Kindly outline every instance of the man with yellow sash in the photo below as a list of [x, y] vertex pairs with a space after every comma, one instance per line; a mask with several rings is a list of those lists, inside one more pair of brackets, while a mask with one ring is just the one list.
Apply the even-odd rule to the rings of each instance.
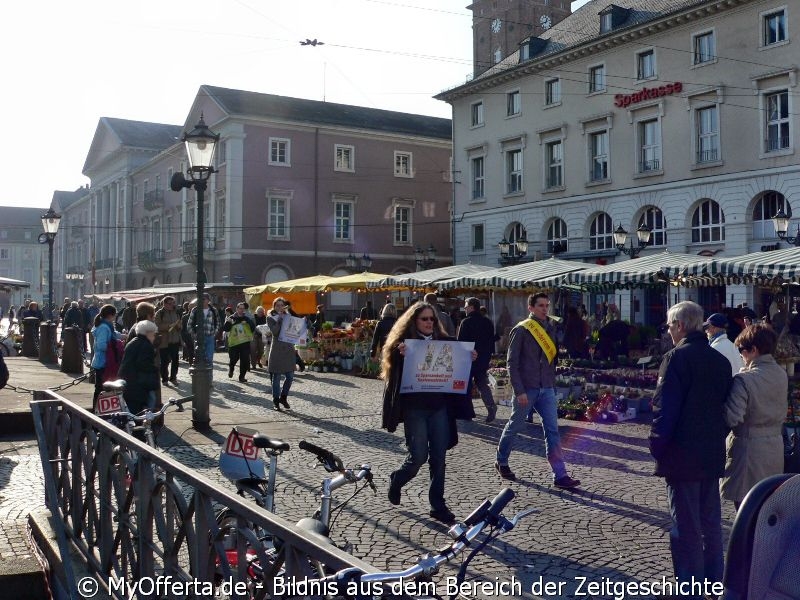
[[548, 321], [549, 297], [543, 293], [529, 295], [528, 306], [530, 317], [517, 325], [511, 330], [507, 359], [509, 374], [514, 393], [512, 404], [512, 413], [502, 433], [498, 444], [495, 468], [502, 478], [514, 481], [516, 477], [508, 463], [514, 439], [519, 431], [525, 427], [526, 416], [536, 410], [541, 418], [547, 458], [554, 474], [553, 480], [556, 487], [566, 489], [578, 487], [581, 482], [569, 476], [563, 458], [558, 427], [557, 404], [554, 387], [556, 372], [557, 344], [554, 325]]

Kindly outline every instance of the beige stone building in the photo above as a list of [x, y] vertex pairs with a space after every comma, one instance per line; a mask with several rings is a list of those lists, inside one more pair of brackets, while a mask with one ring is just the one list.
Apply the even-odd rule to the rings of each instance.
[[[771, 217], [782, 207], [788, 214], [800, 198], [800, 168], [795, 150], [799, 120], [796, 104], [800, 6], [781, 0], [593, 0], [557, 25], [524, 41], [519, 49], [471, 81], [438, 96], [453, 106], [455, 188], [455, 261], [498, 265], [498, 241], [525, 237], [531, 245], [526, 260], [564, 250], [560, 257], [596, 261], [625, 260], [615, 249], [612, 233], [619, 225], [631, 233], [644, 224], [652, 230], [651, 244], [643, 253], [669, 251], [734, 256], [777, 244]], [[769, 292], [743, 286], [690, 291], [709, 309], [746, 301], [762, 307]], [[623, 315], [641, 321], [658, 319], [666, 299], [642, 294], [644, 315], [631, 312], [636, 296], [622, 295]]]

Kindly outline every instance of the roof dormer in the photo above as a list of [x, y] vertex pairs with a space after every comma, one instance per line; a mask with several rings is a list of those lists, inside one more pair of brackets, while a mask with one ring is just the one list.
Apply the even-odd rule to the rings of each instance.
[[526, 61], [531, 59], [542, 52], [545, 48], [548, 42], [548, 40], [533, 36], [528, 38], [527, 38], [520, 43], [520, 62]]
[[598, 13], [600, 18], [600, 34], [608, 33], [624, 24], [628, 17], [629, 13], [629, 9], [612, 4], [611, 4]]

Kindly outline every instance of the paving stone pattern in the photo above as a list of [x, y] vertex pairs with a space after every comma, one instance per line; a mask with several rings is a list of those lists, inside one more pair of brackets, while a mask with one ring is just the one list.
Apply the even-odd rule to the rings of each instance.
[[[517, 494], [507, 513], [534, 506], [538, 511], [485, 549], [470, 565], [470, 580], [519, 582], [524, 597], [530, 597], [531, 584], [537, 581], [564, 582], [563, 593], [544, 597], [573, 598], [580, 577], [593, 581], [646, 581], [671, 576], [668, 534], [669, 517], [664, 482], [652, 476], [653, 464], [647, 448], [648, 423], [597, 424], [562, 421], [562, 440], [571, 474], [583, 482], [579, 491], [571, 492], [554, 489], [540, 426], [531, 424], [519, 437], [510, 461], [519, 481], [509, 484]], [[279, 459], [276, 511], [292, 521], [310, 515], [318, 504], [319, 488], [325, 471], [313, 467], [314, 457], [296, 448], [302, 437], [337, 453], [348, 466], [371, 463], [379, 494], [366, 490], [351, 502], [335, 521], [333, 536], [338, 543], [350, 542], [354, 554], [381, 569], [397, 570], [410, 565], [420, 554], [447, 544], [446, 527], [428, 517], [426, 468], [404, 489], [400, 507], [391, 506], [386, 496], [389, 474], [404, 460], [402, 429], [393, 435], [379, 428], [383, 382], [339, 374], [307, 373], [297, 375], [289, 399], [292, 409], [284, 412], [273, 411], [268, 376], [262, 371], [250, 372], [246, 385], [227, 378], [222, 354], [216, 356], [212, 417], [217, 432], [227, 435], [226, 409], [253, 417], [250, 427], [269, 426], [271, 431], [285, 431], [293, 449]], [[460, 424], [460, 444], [448, 453], [446, 496], [451, 509], [463, 518], [486, 497], [492, 497], [505, 485], [493, 471], [496, 443], [511, 409], [500, 406], [496, 423], [483, 423], [485, 408], [476, 400], [477, 420]], [[18, 519], [43, 502], [41, 466], [31, 441], [0, 445], [0, 519]], [[232, 490], [233, 486], [217, 470], [218, 444], [183, 445], [166, 431], [159, 439], [177, 459]], [[723, 527], [726, 539], [733, 519], [733, 505], [723, 505]], [[456, 572], [458, 564], [444, 569], [437, 579], [441, 582]], [[188, 371], [182, 367], [179, 377], [184, 394], [188, 387]], [[350, 496], [347, 487], [336, 493], [340, 501]], [[477, 593], [476, 597], [504, 597], [500, 594]]]

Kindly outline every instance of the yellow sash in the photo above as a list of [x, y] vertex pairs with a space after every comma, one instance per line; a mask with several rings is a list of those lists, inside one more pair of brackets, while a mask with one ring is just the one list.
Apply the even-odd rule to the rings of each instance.
[[547, 358], [549, 363], [552, 363], [557, 354], [557, 348], [554, 342], [543, 327], [538, 322], [532, 318], [521, 321], [518, 325], [523, 327], [530, 332], [541, 348]]

